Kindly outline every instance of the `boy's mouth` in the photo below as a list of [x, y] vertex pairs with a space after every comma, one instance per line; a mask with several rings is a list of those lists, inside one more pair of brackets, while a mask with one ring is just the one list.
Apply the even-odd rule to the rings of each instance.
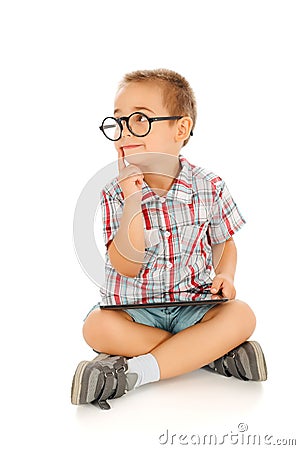
[[121, 148], [123, 151], [135, 149], [141, 146], [139, 145], [124, 145], [126, 146], [122, 146]]

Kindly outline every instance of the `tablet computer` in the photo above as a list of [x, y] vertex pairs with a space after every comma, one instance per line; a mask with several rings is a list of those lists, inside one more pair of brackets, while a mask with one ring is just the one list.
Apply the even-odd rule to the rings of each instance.
[[[220, 304], [228, 301], [230, 299], [222, 297], [220, 294], [211, 294], [210, 290], [205, 290], [200, 292], [188, 291], [177, 292], [177, 298], [179, 293], [182, 299], [178, 300], [170, 300], [170, 293], [166, 296], [162, 295], [162, 296], [156, 298], [154, 297], [149, 299], [141, 298], [136, 301], [132, 303], [112, 304], [99, 304], [101, 309], [121, 309], [144, 308], [160, 308], [180, 306], [203, 305]], [[164, 299], [163, 297], [168, 297]]]

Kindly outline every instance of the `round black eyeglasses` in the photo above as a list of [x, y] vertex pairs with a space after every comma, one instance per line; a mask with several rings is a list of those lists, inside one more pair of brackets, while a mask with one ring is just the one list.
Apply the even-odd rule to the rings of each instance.
[[101, 126], [99, 127], [107, 139], [113, 141], [117, 141], [122, 137], [123, 125], [122, 123], [124, 120], [128, 129], [134, 136], [139, 137], [143, 137], [150, 133], [151, 127], [152, 122], [170, 120], [177, 120], [182, 118], [183, 116], [152, 117], [150, 118], [143, 113], [139, 112], [135, 112], [127, 117], [122, 117], [118, 118], [112, 117], [106, 117], [102, 122]]

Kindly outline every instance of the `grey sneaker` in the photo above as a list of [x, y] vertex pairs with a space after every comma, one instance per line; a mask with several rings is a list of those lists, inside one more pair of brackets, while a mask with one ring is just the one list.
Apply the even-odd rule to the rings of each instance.
[[112, 356], [101, 352], [98, 356], [91, 361], [83, 361], [78, 364], [73, 379], [71, 391], [71, 402], [75, 405], [80, 405], [89, 403], [98, 404], [101, 409], [111, 409], [107, 401], [109, 399], [117, 398], [125, 394], [128, 390], [126, 372], [128, 368], [126, 358], [119, 356]]
[[263, 352], [258, 342], [254, 341], [246, 341], [220, 358], [214, 361], [204, 368], [213, 370], [216, 372], [228, 377], [232, 376], [247, 381], [265, 381], [267, 378], [267, 368]]

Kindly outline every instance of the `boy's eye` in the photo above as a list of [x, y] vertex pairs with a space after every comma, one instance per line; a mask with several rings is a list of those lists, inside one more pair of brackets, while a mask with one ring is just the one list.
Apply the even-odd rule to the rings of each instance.
[[147, 121], [147, 119], [144, 115], [140, 114], [136, 114], [135, 117], [135, 121], [139, 122], [143, 122]]

